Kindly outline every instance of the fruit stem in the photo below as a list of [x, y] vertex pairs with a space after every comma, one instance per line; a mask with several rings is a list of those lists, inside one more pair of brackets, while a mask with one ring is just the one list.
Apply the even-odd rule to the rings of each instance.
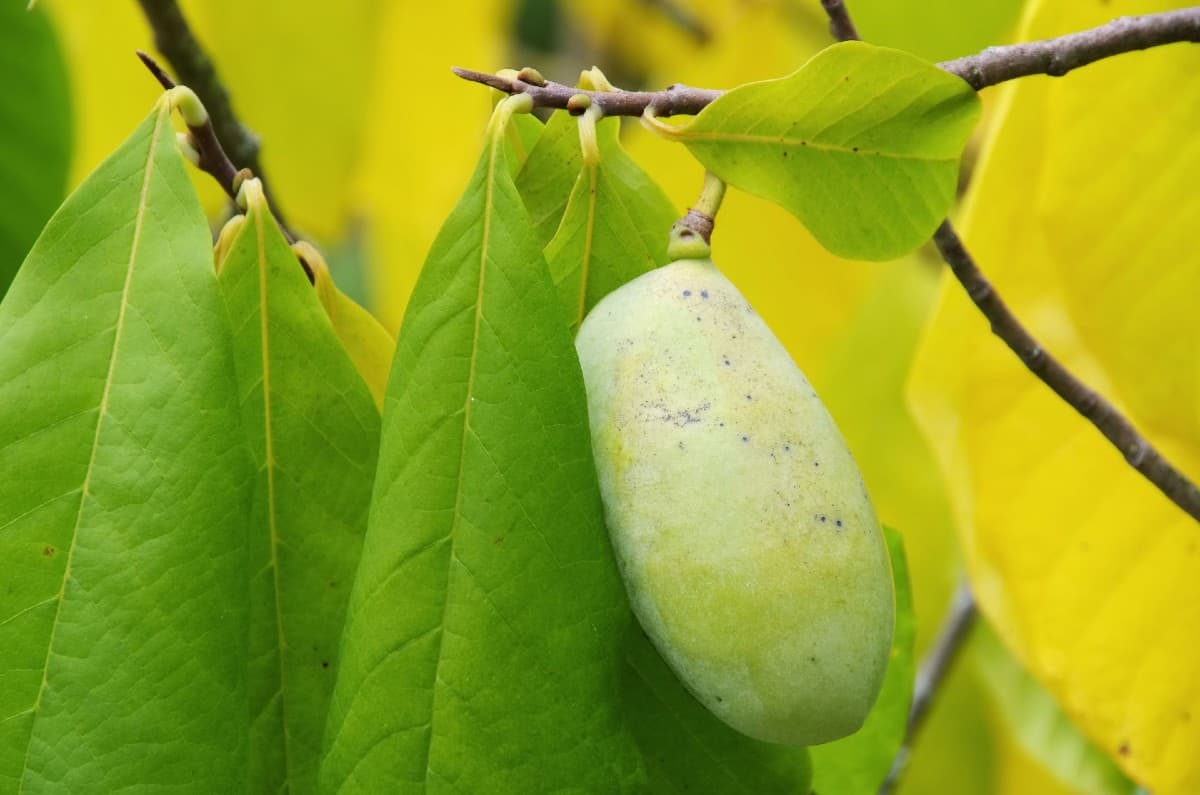
[[711, 220], [715, 220], [716, 215], [720, 208], [726, 191], [726, 183], [710, 171], [706, 170], [702, 189], [696, 204], [692, 207], [692, 211], [705, 216]]
[[711, 254], [711, 237], [715, 224], [715, 217], [721, 205], [725, 193], [726, 185], [722, 180], [710, 171], [706, 170], [703, 186], [698, 200], [685, 216], [673, 225], [668, 246], [668, 254], [673, 260], [682, 259], [708, 259]]

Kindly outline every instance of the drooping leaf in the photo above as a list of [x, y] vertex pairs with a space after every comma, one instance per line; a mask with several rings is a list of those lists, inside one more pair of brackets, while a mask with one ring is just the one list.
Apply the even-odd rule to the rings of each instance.
[[[937, 452], [962, 535], [981, 608], [1024, 668], [1049, 691], [1071, 720], [1130, 777], [1157, 795], [1200, 792], [1200, 648], [1191, 640], [1200, 621], [1200, 534], [1195, 523], [1127, 465], [1121, 453], [1034, 377], [996, 340], [957, 284], [947, 284], [919, 354], [910, 387], [914, 411]], [[1200, 87], [1176, 77], [1200, 69], [1196, 48], [1170, 47], [1099, 62], [1064, 81], [1026, 80], [1011, 87], [981, 162], [964, 217], [962, 237], [998, 290], [1047, 351], [1108, 397], [1193, 481], [1200, 477], [1196, 403], [1196, 317], [1186, 298], [1200, 289], [1200, 253], [1189, 232], [1198, 206], [1195, 185], [1184, 176], [1200, 167], [1200, 151], [1188, 145], [1200, 121]], [[1100, 24], [1112, 16], [1181, 6], [1183, 3], [1037, 3], [1020, 38], [1039, 39]]]
[[1013, 659], [987, 624], [983, 622], [975, 631], [975, 658], [990, 692], [997, 712], [1025, 751], [1039, 761], [1066, 786], [1083, 795], [1132, 795], [1136, 788], [1118, 769], [1112, 761], [1084, 737], [1043, 688]]
[[326, 316], [320, 300], [278, 228], [255, 181], [242, 189], [248, 197], [246, 216], [220, 267], [219, 280], [234, 328], [234, 351], [246, 433], [256, 465], [253, 508], [249, 527], [250, 613], [249, 699], [251, 791], [315, 793], [322, 735], [338, 662], [337, 655], [345, 609], [364, 535], [378, 444], [379, 417], [368, 390]]
[[912, 607], [912, 593], [902, 535], [889, 527], [884, 527], [885, 535], [890, 555], [896, 596], [896, 620], [889, 662], [881, 692], [862, 729], [847, 738], [811, 748], [814, 781], [813, 788], [817, 793], [836, 793], [840, 795], [875, 795], [884, 780], [905, 737], [915, 674], [913, 651], [916, 623]]
[[64, 196], [71, 149], [71, 117], [65, 64], [55, 35], [43, 8], [27, 9], [23, 2], [0, 2], [0, 74], [5, 82], [0, 95], [0, 294], [1, 298], [40, 230]]
[[0, 556], [5, 572], [0, 601], [0, 789], [6, 792], [130, 791], [148, 786], [234, 793], [246, 783], [246, 516], [249, 505], [249, 467], [241, 431], [228, 321], [212, 270], [210, 234], [178, 149], [165, 98], [138, 129], [62, 206], [35, 245], [0, 309], [0, 482]]
[[577, 328], [586, 314], [601, 298], [628, 281], [669, 261], [666, 252], [670, 227], [679, 214], [658, 185], [622, 148], [619, 141], [619, 119], [602, 119], [596, 126], [596, 150], [593, 156], [585, 156], [556, 234], [544, 250], [551, 275], [570, 314], [573, 328]]
[[415, 791], [452, 786], [463, 791], [513, 792], [561, 788], [620, 790], [641, 776], [636, 751], [622, 724], [616, 696], [621, 636], [631, 620], [602, 521], [588, 434], [583, 386], [569, 331], [532, 227], [505, 165], [504, 117], [512, 105], [500, 105], [475, 175], [432, 249], [404, 323], [385, 406], [379, 469], [362, 560], [351, 596], [321, 775], [323, 791]]
[[735, 731], [714, 716], [686, 690], [638, 626], [629, 627], [624, 644], [625, 664], [622, 671], [622, 699], [628, 727], [637, 740], [651, 782], [646, 792], [661, 793], [701, 792], [716, 795], [743, 793], [808, 793], [812, 770], [808, 748], [794, 748], [757, 741]]
[[335, 333], [367, 386], [378, 408], [382, 408], [388, 378], [395, 351], [395, 340], [369, 312], [339, 290], [332, 278], [324, 258], [316, 248], [302, 241], [293, 245], [294, 252], [306, 263], [313, 273], [316, 292]]
[[659, 131], [684, 143], [705, 166], [731, 184], [782, 205], [799, 218], [822, 244], [840, 256], [879, 260], [906, 255], [926, 241], [954, 202], [959, 158], [980, 111], [977, 95], [964, 81], [906, 53], [855, 42], [844, 42], [825, 49], [790, 77], [741, 86], [722, 96], [682, 127], [658, 123]]

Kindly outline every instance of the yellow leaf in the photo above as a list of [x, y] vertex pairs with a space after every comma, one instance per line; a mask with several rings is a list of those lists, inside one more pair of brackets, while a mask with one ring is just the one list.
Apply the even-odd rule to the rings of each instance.
[[474, 163], [462, 153], [475, 152], [490, 113], [489, 95], [482, 87], [456, 78], [448, 68], [453, 64], [494, 71], [502, 66], [503, 44], [510, 7], [508, 0], [482, 0], [472, 3], [469, 12], [457, 4], [405, 1], [392, 4], [381, 21], [379, 58], [371, 71], [375, 81], [370, 96], [370, 121], [356, 181], [356, 195], [368, 227], [373, 307], [386, 329], [398, 329], [405, 306], [432, 240], [469, 179]]
[[304, 241], [298, 241], [292, 247], [298, 258], [307, 265], [313, 276], [315, 289], [335, 332], [367, 386], [377, 405], [381, 410], [395, 348], [395, 340], [372, 315], [340, 291], [334, 283], [324, 258], [316, 248]]
[[[1137, 782], [1159, 795], [1200, 793], [1200, 648], [1194, 641], [1200, 621], [1200, 529], [1132, 469], [1095, 429], [1036, 380], [988, 330], [957, 284], [947, 285], [911, 376], [910, 397], [923, 429], [934, 444], [951, 496], [978, 599], [1006, 643], [1082, 729]], [[1106, 61], [1057, 81], [1034, 77], [1008, 87], [996, 132], [985, 151], [965, 214], [963, 238], [999, 290], [1045, 346], [1083, 379], [1115, 401], [1170, 459], [1194, 479], [1200, 476], [1196, 405], [1197, 320], [1187, 301], [1200, 290], [1200, 247], [1189, 241], [1199, 207], [1193, 178], [1200, 166], [1200, 149], [1193, 145], [1200, 122], [1200, 84], [1179, 77], [1200, 72], [1200, 51], [1172, 46]], [[1022, 38], [1042, 38], [1092, 26], [1124, 13], [1141, 13], [1181, 4], [1071, 1], [1035, 3]]]

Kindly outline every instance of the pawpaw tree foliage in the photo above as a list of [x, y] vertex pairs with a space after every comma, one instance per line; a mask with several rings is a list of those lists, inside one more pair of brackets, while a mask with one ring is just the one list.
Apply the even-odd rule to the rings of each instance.
[[[933, 63], [1009, 41], [1042, 39], [1184, 4], [1030, 0], [983, 4], [851, 2], [863, 42], [831, 43], [820, 2], [485, 0], [471, 5], [182, 2], [182, 12], [216, 65], [241, 118], [262, 139], [261, 172], [222, 186], [188, 162], [189, 90], [157, 91], [131, 53], [155, 45], [148, 20], [166, 3], [0, 2], [0, 18], [0, 680], [0, 792], [255, 792], [536, 791], [873, 793], [910, 753], [899, 792], [1186, 794], [1200, 789], [1198, 528], [1005, 348], [924, 244], [948, 214], [997, 288], [1045, 346], [1119, 407], [1185, 474], [1196, 477], [1192, 281], [1200, 271], [1188, 221], [1197, 213], [1198, 48], [1182, 44], [1095, 63], [1056, 82], [1035, 76], [981, 92]], [[706, 169], [731, 186], [712, 238], [720, 263], [802, 367], [840, 425], [885, 525], [896, 597], [895, 631], [883, 689], [858, 733], [811, 749], [763, 743], [728, 728], [690, 694], [634, 620], [605, 527], [573, 334], [603, 296], [668, 261], [666, 232], [693, 199]], [[683, 84], [730, 89], [690, 118], [622, 119], [532, 107], [454, 78], [450, 61], [489, 68], [526, 56], [587, 92]], [[987, 622], [966, 639], [918, 744], [903, 751], [920, 654], [936, 644], [943, 609], [964, 569]]]

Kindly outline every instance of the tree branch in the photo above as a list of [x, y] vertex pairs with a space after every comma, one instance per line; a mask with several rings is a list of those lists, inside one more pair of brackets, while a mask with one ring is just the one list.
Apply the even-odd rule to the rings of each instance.
[[[204, 124], [199, 126], [188, 125], [196, 151], [199, 155], [198, 167], [213, 177], [231, 199], [236, 200], [235, 182], [238, 170], [228, 156], [214, 130], [211, 113]], [[140, 49], [135, 52], [141, 61], [165, 90], [169, 90], [175, 87], [176, 83], [152, 57]]]
[[[1081, 415], [1092, 423], [1122, 454], [1130, 465], [1154, 485], [1169, 499], [1193, 518], [1200, 522], [1200, 490], [1165, 458], [1108, 400], [1082, 382], [1041, 346], [1015, 316], [976, 264], [949, 221], [945, 220], [935, 232], [933, 240], [943, 258], [972, 301], [988, 320], [992, 330], [1018, 357], [1027, 368]], [[1180, 11], [1116, 20], [1103, 27], [1049, 41], [1068, 43], [1064, 51], [1083, 52], [1083, 48], [1113, 35], [1132, 35], [1131, 41], [1141, 41], [1135, 31], [1168, 27], [1184, 29], [1193, 24], [1193, 34], [1200, 33], [1200, 7]], [[854, 32], [854, 27], [842, 0], [821, 0], [830, 16], [832, 28]], [[1036, 54], [1042, 51], [1049, 42], [1015, 46]], [[996, 48], [991, 52], [1010, 51], [1015, 48]], [[1159, 24], [1164, 17], [1175, 22]]]
[[[1200, 42], [1200, 6], [1178, 10], [1117, 19], [1096, 28], [1047, 40], [990, 48], [978, 54], [940, 63], [941, 68], [962, 78], [977, 90], [1016, 78], [1038, 74], [1060, 76], [1074, 69], [1114, 55], [1180, 42]], [[550, 81], [539, 84], [529, 83], [517, 77], [508, 77], [455, 67], [454, 73], [466, 80], [485, 84], [509, 94], [526, 93], [533, 97], [535, 107], [566, 109], [571, 96], [585, 94], [609, 116], [640, 116], [649, 109], [657, 116], [694, 115], [721, 95], [723, 91], [676, 85], [655, 92], [588, 92]], [[842, 0], [821, 0], [831, 19], [831, 29], [840, 40], [857, 38], [857, 33]]]
[[[1110, 402], [1084, 384], [1042, 348], [1008, 308], [972, 258], [948, 220], [944, 220], [934, 234], [934, 243], [964, 290], [991, 324], [992, 331], [1017, 355], [1030, 371], [1090, 422], [1123, 454], [1128, 462], [1179, 507], [1200, 522], [1200, 490], [1166, 460]], [[1059, 76], [1078, 66], [1130, 49], [1144, 49], [1153, 35], [1155, 44], [1197, 39], [1200, 28], [1200, 7], [1180, 16], [1179, 12], [1116, 20], [1106, 26], [1044, 42], [993, 49], [949, 65], [968, 63], [962, 76], [978, 90], [985, 85], [1041, 71]], [[956, 591], [936, 642], [922, 663], [916, 679], [906, 735], [878, 795], [890, 794], [906, 770], [913, 746], [942, 683], [962, 649], [978, 614], [969, 583], [964, 580]], [[831, 29], [853, 38], [857, 33], [841, 0], [821, 0], [831, 20]], [[1190, 30], [1191, 39], [1162, 37], [1161, 32], [1170, 29], [1176, 37]], [[1125, 49], [1115, 49], [1115, 40], [1123, 38]]]
[[958, 586], [933, 646], [923, 660], [916, 677], [905, 740], [897, 754], [886, 778], [879, 790], [879, 795], [887, 795], [896, 786], [910, 759], [912, 746], [923, 725], [936, 696], [958, 657], [978, 617], [976, 604], [968, 582], [964, 579]]
[[[233, 165], [233, 174], [245, 167], [260, 179], [277, 221], [288, 237], [294, 238], [284, 220], [278, 203], [273, 197], [259, 160], [260, 138], [242, 123], [233, 108], [229, 93], [220, 79], [212, 61], [192, 31], [176, 0], [137, 0], [154, 35], [155, 46], [173, 68], [180, 82], [195, 91], [209, 113], [215, 137]], [[220, 174], [206, 168], [220, 183], [227, 194], [232, 192], [232, 177], [223, 170]], [[150, 68], [160, 80], [166, 74], [160, 69]], [[206, 154], [201, 148], [202, 165]], [[202, 147], [205, 141], [197, 140]]]
[[991, 324], [991, 331], [1006, 344], [1029, 370], [1100, 431], [1122, 454], [1128, 463], [1154, 485], [1169, 499], [1193, 518], [1200, 521], [1200, 490], [1165, 458], [1108, 400], [1077, 378], [1039, 344], [1014, 315], [979, 268], [950, 224], [947, 220], [937, 230], [933, 239], [940, 253], [972, 301]]
[[216, 72], [215, 66], [193, 33], [176, 0], [137, 0], [153, 32], [155, 46], [173, 68], [180, 82], [195, 91], [212, 117], [214, 130], [237, 168], [249, 168], [261, 178], [261, 170], [258, 158], [260, 142], [258, 137], [241, 123], [233, 109], [229, 94]]
[[859, 34], [842, 0], [821, 0], [821, 4], [829, 19], [831, 36], [838, 41], [860, 40]]
[[592, 106], [600, 106], [605, 116], [642, 116], [649, 108], [657, 116], [695, 115], [722, 94], [722, 91], [694, 88], [677, 84], [656, 92], [631, 92], [619, 91], [609, 92], [587, 91], [552, 81], [545, 81], [540, 84], [527, 82], [519, 77], [510, 77], [452, 66], [453, 73], [465, 80], [490, 86], [508, 94], [526, 93], [533, 98], [535, 107], [566, 109], [571, 98], [581, 94], [589, 96]]
[[1200, 6], [1171, 11], [1119, 18], [1099, 27], [1050, 39], [987, 49], [979, 54], [941, 63], [940, 67], [962, 78], [977, 90], [1013, 79], [1038, 74], [1062, 76], [1075, 69], [1112, 56], [1179, 42], [1200, 42]]

